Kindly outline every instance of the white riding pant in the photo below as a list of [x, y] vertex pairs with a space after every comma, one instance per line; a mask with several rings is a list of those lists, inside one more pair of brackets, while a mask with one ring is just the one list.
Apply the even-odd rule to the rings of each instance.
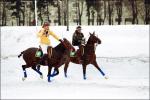
[[41, 48], [42, 48], [43, 54], [47, 54], [47, 51], [48, 45], [42, 44], [40, 44]]

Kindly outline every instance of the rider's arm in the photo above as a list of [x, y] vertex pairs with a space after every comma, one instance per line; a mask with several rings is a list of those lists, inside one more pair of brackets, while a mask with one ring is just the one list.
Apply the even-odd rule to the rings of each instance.
[[55, 39], [59, 41], [60, 40], [58, 36], [57, 35], [56, 36], [54, 32], [50, 31], [49, 30], [49, 35], [53, 36]]
[[82, 38], [84, 38], [84, 34], [82, 32], [81, 35], [82, 33]]
[[43, 35], [44, 31], [44, 29], [41, 29], [37, 34], [38, 37], [41, 37]]
[[77, 36], [75, 32], [73, 35], [73, 40], [77, 40]]

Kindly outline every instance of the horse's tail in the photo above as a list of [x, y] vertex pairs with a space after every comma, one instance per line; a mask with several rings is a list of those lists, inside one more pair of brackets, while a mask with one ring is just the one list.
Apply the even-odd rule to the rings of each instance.
[[23, 50], [18, 56], [18, 58], [20, 58], [24, 52]]

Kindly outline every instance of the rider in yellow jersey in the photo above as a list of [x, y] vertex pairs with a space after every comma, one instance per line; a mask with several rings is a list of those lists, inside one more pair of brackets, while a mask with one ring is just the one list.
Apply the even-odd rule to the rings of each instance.
[[[43, 24], [42, 28], [37, 34], [37, 35], [39, 39], [40, 45], [44, 54], [47, 53], [50, 58], [52, 54], [52, 49], [51, 42], [49, 38], [50, 34], [52, 36], [58, 41], [62, 42], [62, 41], [55, 33], [51, 31], [49, 27], [49, 22], [48, 24], [47, 22]], [[48, 50], [47, 51], [48, 45], [50, 49]]]

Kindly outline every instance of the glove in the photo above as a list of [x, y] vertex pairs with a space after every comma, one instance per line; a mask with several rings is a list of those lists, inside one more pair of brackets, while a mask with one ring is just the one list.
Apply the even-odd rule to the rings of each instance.
[[63, 43], [62, 39], [59, 39], [60, 42]]

